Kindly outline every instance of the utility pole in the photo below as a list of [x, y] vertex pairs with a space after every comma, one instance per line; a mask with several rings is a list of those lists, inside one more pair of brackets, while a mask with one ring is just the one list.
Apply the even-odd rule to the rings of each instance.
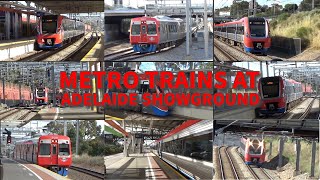
[[208, 37], [209, 39], [208, 34], [208, 23], [207, 8], [207, 0], [204, 0], [204, 37], [205, 43], [204, 41], [205, 45], [204, 43], [205, 47], [205, 57], [208, 58]]
[[186, 37], [186, 55], [189, 56], [190, 54], [189, 49], [190, 51], [190, 46], [189, 48], [190, 44], [190, 10], [189, 12], [190, 8], [190, 0], [186, 0], [186, 19], [185, 17], [186, 21], [186, 32], [187, 30]]
[[79, 120], [77, 120], [76, 123], [76, 155], [80, 155], [78, 154], [79, 140]]
[[64, 120], [64, 136], [67, 136], [67, 122], [68, 121]]
[[253, 15], [255, 18], [256, 14], [256, 6], [255, 5], [256, 1], [254, 0], [253, 1]]
[[56, 107], [56, 89], [55, 85], [56, 87], [55, 82], [55, 78], [54, 67], [55, 63], [54, 62], [52, 67], [51, 65], [51, 72], [52, 70], [51, 77], [53, 88], [53, 107]]
[[314, 0], [312, 0], [312, 11], [314, 8]]

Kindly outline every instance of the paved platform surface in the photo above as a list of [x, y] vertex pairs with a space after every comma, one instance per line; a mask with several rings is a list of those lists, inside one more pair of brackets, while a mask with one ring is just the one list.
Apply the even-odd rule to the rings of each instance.
[[122, 155], [114, 156], [113, 158], [113, 162], [106, 159], [105, 160], [106, 167], [107, 179], [185, 179], [185, 178], [168, 165], [164, 163], [156, 156], [152, 153], [148, 152], [147, 153], [137, 154], [130, 154], [129, 157], [119, 157]]
[[98, 41], [93, 47], [81, 60], [82, 61], [102, 61], [103, 59], [104, 53], [103, 55], [104, 51], [104, 46], [103, 44], [104, 36], [103, 36], [100, 34], [99, 33], [100, 39]]
[[213, 177], [212, 170], [213, 172], [213, 164], [210, 162], [206, 162], [199, 160], [192, 159], [187, 157], [183, 158], [182, 158], [179, 156], [168, 153], [162, 153], [163, 158], [164, 158], [170, 161], [175, 164], [191, 173], [193, 173], [193, 175], [198, 177], [201, 179], [212, 179]]
[[34, 43], [35, 37], [27, 37], [29, 38], [24, 38], [9, 40], [4, 40], [0, 41], [0, 49], [5, 48], [11, 47], [13, 46], [17, 46], [21, 45]]
[[243, 120], [254, 119], [255, 117], [255, 107], [235, 107], [234, 109], [230, 108], [222, 110], [215, 110], [214, 115], [214, 119], [217, 120]]
[[3, 170], [4, 174], [3, 175], [3, 180], [16, 180], [20, 179], [27, 180], [54, 180], [59, 179], [64, 180], [68, 178], [66, 178], [61, 176], [45, 168], [39, 166], [35, 164], [31, 164], [23, 161], [18, 161], [6, 158], [2, 158]]
[[39, 111], [37, 115], [32, 118], [32, 120], [104, 120], [104, 115], [102, 114], [100, 114], [86, 107], [67, 107], [63, 108], [57, 107], [53, 107], [55, 108], [45, 108]]

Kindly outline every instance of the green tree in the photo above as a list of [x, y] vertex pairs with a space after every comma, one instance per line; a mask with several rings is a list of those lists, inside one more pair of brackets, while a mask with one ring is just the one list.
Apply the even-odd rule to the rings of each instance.
[[[89, 152], [96, 147], [91, 147], [89, 143], [93, 140], [96, 139], [103, 139], [100, 137], [101, 133], [101, 127], [97, 126], [97, 122], [95, 121], [80, 121], [79, 126], [79, 142], [80, 146], [79, 151], [80, 154]], [[53, 133], [62, 135], [64, 130], [64, 126], [63, 121], [57, 122], [59, 121], [51, 121], [47, 126], [48, 130]], [[76, 123], [68, 123], [67, 126], [67, 136], [70, 138], [73, 151], [75, 151], [76, 141]]]
[[[299, 10], [302, 11], [308, 11], [312, 10], [312, 0], [304, 0], [300, 3], [299, 8]], [[320, 0], [314, 0], [314, 6], [315, 8], [319, 8], [320, 6]]]
[[[234, 2], [231, 6], [231, 16], [237, 17], [239, 14], [239, 17], [243, 17], [248, 15], [249, 4], [250, 3], [246, 1], [243, 1], [239, 2]], [[258, 8], [262, 6], [258, 5], [257, 5]]]
[[296, 4], [286, 4], [283, 10], [285, 12], [293, 13], [298, 9], [298, 5]]

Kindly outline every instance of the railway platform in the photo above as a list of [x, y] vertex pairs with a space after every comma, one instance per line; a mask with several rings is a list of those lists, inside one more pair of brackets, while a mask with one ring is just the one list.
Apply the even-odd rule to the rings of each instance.
[[58, 107], [54, 108], [49, 108], [43, 109], [40, 111], [39, 111], [37, 115], [32, 118], [34, 120], [104, 120], [104, 118], [103, 114], [100, 114], [92, 110], [85, 107], [66, 107], [64, 108]]
[[236, 108], [232, 108], [221, 110], [222, 111], [216, 110], [215, 109], [214, 118], [214, 119], [221, 120], [225, 120], [236, 119], [238, 120], [243, 119], [247, 120], [248, 119], [254, 119], [255, 117], [255, 108], [253, 107], [234, 107]]
[[22, 55], [33, 53], [33, 49], [34, 37], [30, 38], [23, 38], [19, 39], [11, 40], [0, 41], [0, 61], [7, 60], [14, 58], [15, 58], [18, 56], [24, 56]]
[[49, 170], [35, 164], [33, 164], [26, 162], [21, 161], [17, 161], [7, 158], [2, 158], [1, 160], [2, 162], [4, 175], [3, 173], [3, 180], [19, 179], [30, 180], [36, 180], [40, 179], [53, 180], [60, 179], [58, 180], [63, 180], [68, 179], [55, 173]]
[[105, 161], [106, 167], [107, 179], [187, 179], [179, 173], [151, 152], [146, 152], [139, 154], [131, 154], [127, 157], [122, 158], [116, 162], [110, 162], [107, 160]]
[[94, 45], [88, 52], [81, 60], [82, 61], [98, 61], [102, 59], [103, 57], [104, 52], [103, 51], [103, 40], [104, 38], [102, 34], [101, 33], [97, 33], [96, 36], [96, 38], [100, 38], [99, 39]]

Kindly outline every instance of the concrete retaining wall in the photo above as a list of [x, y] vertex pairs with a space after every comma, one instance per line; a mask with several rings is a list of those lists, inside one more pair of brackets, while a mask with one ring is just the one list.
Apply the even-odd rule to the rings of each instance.
[[20, 55], [22, 55], [33, 51], [34, 47], [33, 41], [31, 44], [27, 44], [15, 47], [10, 47], [1, 49], [0, 52], [0, 61], [8, 60], [8, 59], [16, 57]]
[[301, 53], [302, 49], [304, 49], [307, 47], [308, 43], [306, 40], [302, 40], [301, 38], [290, 38], [277, 36], [273, 36], [271, 42], [271, 48], [277, 51], [280, 51], [288, 54], [289, 55], [293, 55], [293, 56]]

